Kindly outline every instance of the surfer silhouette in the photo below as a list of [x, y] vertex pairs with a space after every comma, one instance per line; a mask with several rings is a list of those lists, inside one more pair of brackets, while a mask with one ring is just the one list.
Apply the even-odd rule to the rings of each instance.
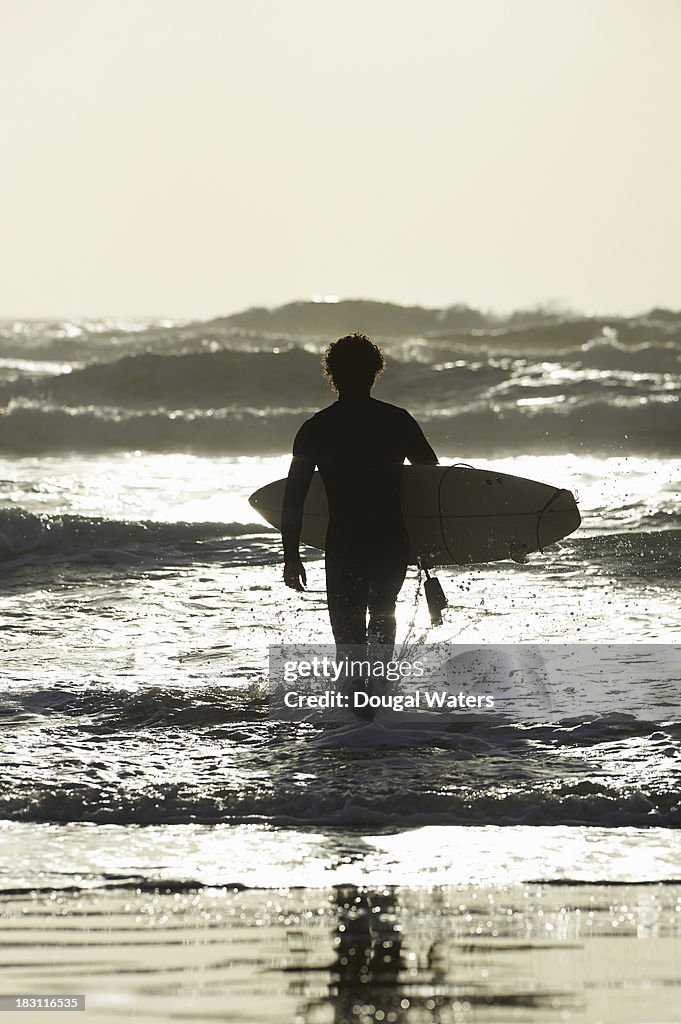
[[337, 645], [383, 644], [392, 650], [395, 638], [395, 605], [406, 574], [409, 543], [400, 503], [400, 469], [406, 459], [413, 464], [434, 465], [439, 461], [415, 419], [404, 409], [371, 398], [370, 392], [385, 363], [382, 351], [367, 335], [356, 333], [338, 339], [327, 348], [323, 362], [324, 373], [339, 399], [305, 422], [296, 435], [283, 503], [282, 530], [284, 553], [284, 583], [294, 590], [303, 591], [307, 580], [299, 552], [303, 507], [314, 469], [318, 468], [326, 489], [329, 512], [325, 560], [327, 602], [332, 631]]

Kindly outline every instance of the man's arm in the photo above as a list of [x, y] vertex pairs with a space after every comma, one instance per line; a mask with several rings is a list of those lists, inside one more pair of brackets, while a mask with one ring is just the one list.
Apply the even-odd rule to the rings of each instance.
[[284, 553], [284, 580], [287, 586], [302, 592], [306, 583], [306, 574], [300, 558], [299, 547], [304, 503], [316, 464], [311, 448], [307, 422], [300, 429], [294, 442], [292, 459], [287, 479], [282, 508], [282, 521], [281, 525]]
[[420, 465], [438, 465], [438, 459], [436, 454], [426, 438], [421, 427], [413, 417], [405, 409], [406, 425], [406, 454], [410, 463]]

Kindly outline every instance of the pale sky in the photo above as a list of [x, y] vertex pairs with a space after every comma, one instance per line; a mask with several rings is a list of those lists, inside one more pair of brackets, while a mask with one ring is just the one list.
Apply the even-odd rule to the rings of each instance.
[[504, 310], [552, 301], [587, 311], [637, 312], [658, 304], [681, 309], [681, 2], [677, 0], [0, 0], [0, 317], [125, 316], [205, 317], [324, 294], [438, 306], [464, 302], [487, 309]]

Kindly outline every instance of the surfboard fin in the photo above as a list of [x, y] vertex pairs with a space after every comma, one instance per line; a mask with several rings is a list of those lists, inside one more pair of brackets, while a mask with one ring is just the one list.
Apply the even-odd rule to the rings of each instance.
[[442, 610], [449, 604], [439, 580], [435, 577], [430, 576], [429, 571], [425, 569], [426, 578], [424, 588], [427, 603], [430, 617], [431, 625], [438, 625], [442, 624]]
[[515, 544], [511, 547], [510, 554], [510, 558], [515, 562], [521, 564], [526, 564], [528, 561], [528, 549], [526, 544]]

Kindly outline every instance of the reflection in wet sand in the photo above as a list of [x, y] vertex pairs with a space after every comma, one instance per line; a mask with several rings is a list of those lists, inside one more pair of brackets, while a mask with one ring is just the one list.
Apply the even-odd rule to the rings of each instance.
[[[611, 884], [407, 887], [336, 886], [325, 889], [157, 889], [132, 883], [129, 888], [6, 894], [0, 924], [4, 992], [85, 993], [88, 1019], [99, 1024], [113, 1024], [130, 1015], [144, 1024], [169, 1018], [276, 1024], [506, 1024], [510, 1022], [590, 1024], [640, 1024], [645, 1021], [677, 1022], [681, 995], [677, 968], [681, 955], [681, 883], [615, 885]], [[27, 1024], [43, 1020], [36, 1014], [26, 1015]]]

